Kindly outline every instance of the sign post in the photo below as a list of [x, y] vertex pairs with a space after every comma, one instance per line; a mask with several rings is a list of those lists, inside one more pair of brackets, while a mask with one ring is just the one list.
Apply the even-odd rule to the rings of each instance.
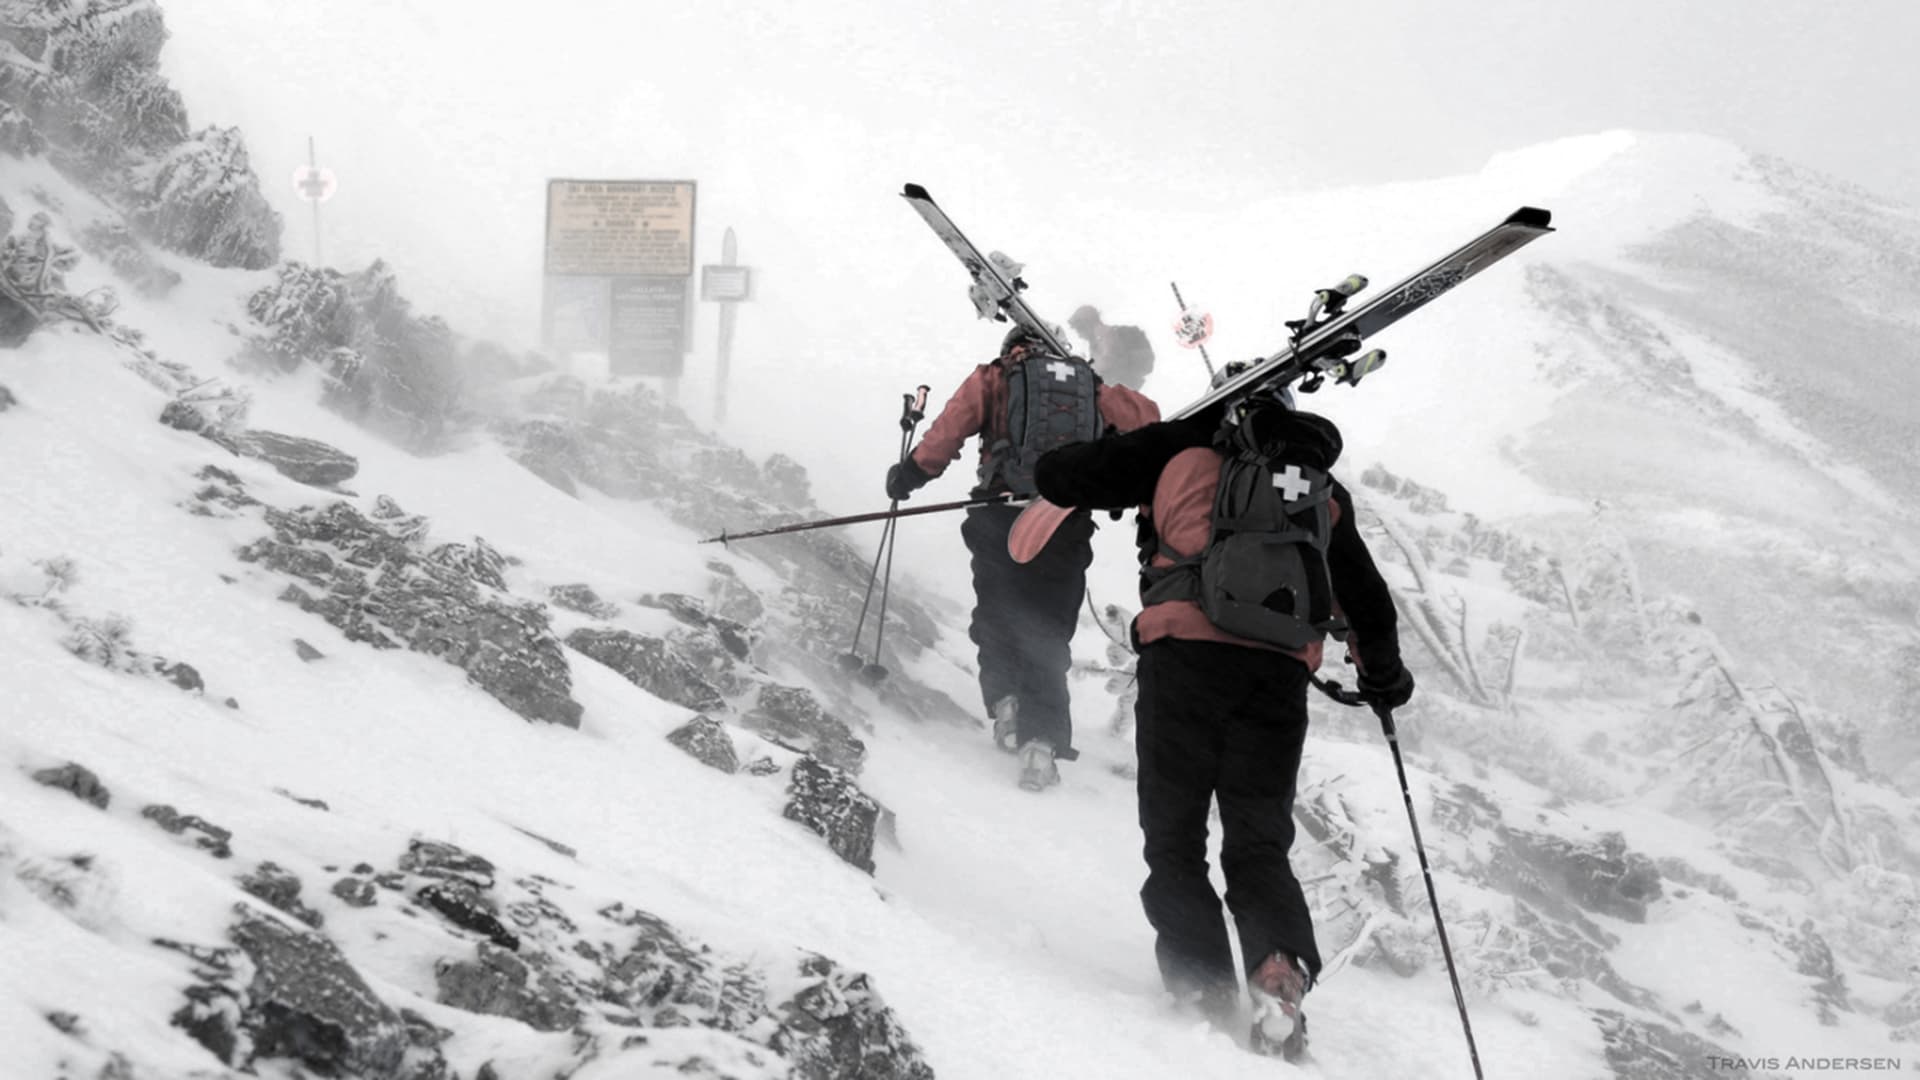
[[751, 272], [749, 268], [737, 265], [737, 246], [734, 229], [729, 225], [724, 234], [721, 263], [702, 266], [701, 293], [703, 300], [716, 302], [720, 304], [716, 382], [715, 421], [718, 425], [725, 422], [730, 359], [737, 304], [751, 297]]
[[689, 315], [693, 266], [695, 183], [691, 181], [608, 181], [556, 179], [548, 181], [545, 268], [546, 279], [545, 336], [549, 348], [571, 349], [593, 341], [606, 351], [609, 374], [655, 376], [666, 379], [668, 397], [674, 395], [691, 339]]
[[320, 215], [320, 204], [331, 198], [337, 190], [337, 181], [332, 171], [318, 167], [313, 140], [309, 137], [309, 164], [295, 169], [293, 176], [293, 183], [298, 196], [313, 205], [314, 261], [317, 268], [322, 262]]

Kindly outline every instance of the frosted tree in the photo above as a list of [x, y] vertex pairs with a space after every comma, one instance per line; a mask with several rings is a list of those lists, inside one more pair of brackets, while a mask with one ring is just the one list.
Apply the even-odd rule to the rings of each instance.
[[1371, 520], [1387, 538], [1412, 576], [1412, 586], [1389, 582], [1403, 630], [1410, 629], [1466, 699], [1476, 705], [1503, 708], [1509, 705], [1525, 635], [1519, 629], [1501, 626], [1477, 627], [1470, 618], [1469, 606], [1457, 590], [1447, 586], [1431, 561], [1427, 547], [1391, 509], [1374, 505], [1368, 509]]
[[[1809, 852], [1830, 874], [1845, 875], [1857, 867], [1878, 861], [1870, 841], [1860, 835], [1846, 798], [1847, 778], [1821, 739], [1805, 705], [1778, 686], [1754, 684], [1742, 678], [1718, 638], [1691, 614], [1678, 619], [1653, 641], [1655, 651], [1672, 657], [1681, 683], [1673, 708], [1682, 734], [1691, 740], [1679, 755], [1689, 765], [1687, 786], [1693, 796], [1724, 815], [1724, 820], [1738, 831], [1767, 839], [1765, 850]], [[1792, 848], [1780, 842], [1785, 836], [1798, 841]]]

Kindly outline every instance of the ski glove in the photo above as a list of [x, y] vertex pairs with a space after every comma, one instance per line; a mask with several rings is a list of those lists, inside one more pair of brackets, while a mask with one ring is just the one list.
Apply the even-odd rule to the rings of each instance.
[[1362, 673], [1357, 681], [1359, 691], [1369, 702], [1379, 704], [1391, 709], [1403, 706], [1410, 700], [1414, 689], [1414, 679], [1404, 665], [1396, 662], [1390, 667], [1383, 668], [1379, 673]]
[[919, 467], [910, 455], [888, 469], [885, 486], [886, 492], [890, 499], [897, 502], [907, 500], [912, 492], [929, 482], [933, 478]]

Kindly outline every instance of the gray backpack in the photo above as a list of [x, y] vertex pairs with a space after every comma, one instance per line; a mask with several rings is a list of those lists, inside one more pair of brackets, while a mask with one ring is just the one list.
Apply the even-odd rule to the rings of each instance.
[[[1341, 632], [1344, 626], [1334, 616], [1326, 556], [1333, 526], [1332, 481], [1327, 469], [1339, 452], [1339, 435], [1328, 420], [1309, 414], [1289, 413], [1286, 420], [1318, 439], [1319, 453], [1290, 455], [1286, 443], [1272, 456], [1253, 443], [1244, 424], [1226, 429], [1214, 444], [1223, 459], [1207, 545], [1196, 555], [1182, 557], [1162, 544], [1148, 521], [1141, 521], [1142, 604], [1177, 600], [1192, 600], [1216, 627], [1235, 636], [1295, 650]], [[1169, 567], [1152, 567], [1149, 562], [1156, 552], [1176, 561]]]
[[1097, 397], [1101, 381], [1088, 362], [1077, 357], [1063, 357], [1034, 351], [1005, 367], [1007, 406], [1003, 426], [993, 439], [981, 467], [981, 487], [990, 490], [1002, 486], [1019, 498], [1037, 495], [1033, 472], [1040, 457], [1054, 448], [1095, 438], [1101, 433]]

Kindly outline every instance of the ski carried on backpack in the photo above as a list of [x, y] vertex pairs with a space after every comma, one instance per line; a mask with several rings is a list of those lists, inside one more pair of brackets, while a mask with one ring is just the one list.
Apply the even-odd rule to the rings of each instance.
[[[1377, 349], [1360, 354], [1366, 339], [1404, 318], [1526, 244], [1552, 231], [1549, 210], [1523, 206], [1491, 229], [1363, 303], [1347, 308], [1348, 300], [1367, 286], [1366, 278], [1355, 275], [1314, 294], [1306, 319], [1287, 323], [1292, 333], [1287, 344], [1271, 355], [1252, 362], [1167, 419], [1180, 419], [1195, 415], [1216, 404], [1266, 387], [1285, 386], [1298, 381], [1303, 392], [1317, 390], [1328, 376], [1340, 383], [1355, 385], [1385, 362], [1385, 352]], [[1037, 498], [1014, 524], [1008, 540], [1010, 557], [1022, 564], [1035, 558], [1071, 511]]]
[[1056, 327], [1040, 318], [1021, 295], [1027, 286], [1020, 276], [1024, 266], [998, 251], [983, 255], [921, 185], [908, 183], [901, 194], [966, 269], [972, 279], [969, 295], [980, 318], [1014, 322], [1031, 331], [1043, 340], [1054, 355], [1063, 357], [1073, 355], [1056, 333]]

